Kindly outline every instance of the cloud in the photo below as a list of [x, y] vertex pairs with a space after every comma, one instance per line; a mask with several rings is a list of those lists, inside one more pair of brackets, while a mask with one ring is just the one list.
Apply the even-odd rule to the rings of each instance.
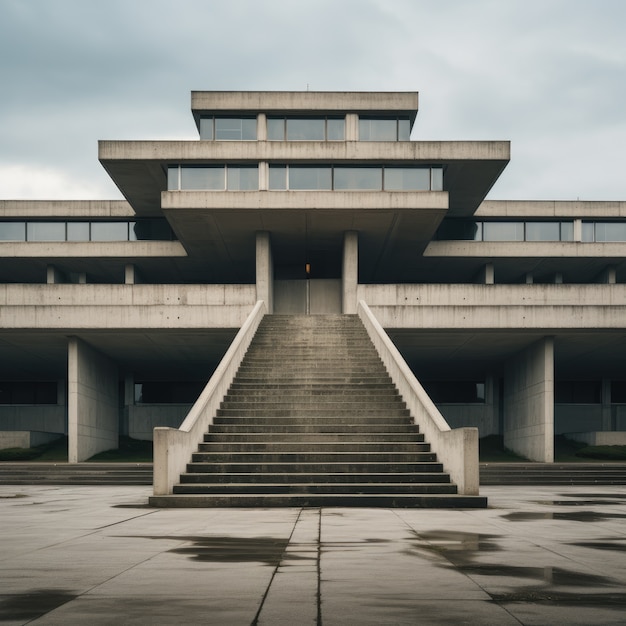
[[[35, 169], [52, 169], [87, 189], [113, 189], [96, 158], [97, 139], [196, 139], [189, 107], [190, 90], [420, 90], [420, 109], [413, 139], [511, 139], [514, 159], [492, 191], [491, 197], [571, 196], [573, 186], [580, 187], [580, 195], [600, 199], [626, 197], [626, 188], [622, 182], [620, 146], [626, 142], [624, 103], [626, 92], [626, 42], [621, 31], [626, 19], [626, 4], [621, 0], [506, 0], [448, 0], [444, 3], [419, 0], [181, 0], [54, 0], [1, 0], [0, 5], [0, 83], [4, 88], [0, 106], [0, 162]], [[562, 172], [593, 172], [593, 177], [567, 178]], [[15, 187], [0, 186], [0, 197], [9, 197]], [[540, 171], [543, 185], [536, 186]]]

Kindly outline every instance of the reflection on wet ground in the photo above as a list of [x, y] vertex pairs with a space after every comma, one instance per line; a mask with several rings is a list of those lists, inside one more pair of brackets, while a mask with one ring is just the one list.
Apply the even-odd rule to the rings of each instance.
[[[626, 543], [615, 541], [594, 541], [592, 542], [574, 542], [567, 545], [573, 545], [573, 546], [590, 548], [600, 550], [605, 550], [619, 552], [626, 552]], [[624, 541], [626, 542], [626, 538]]]
[[26, 622], [37, 618], [76, 598], [76, 595], [67, 591], [56, 589], [39, 589], [25, 593], [4, 597], [0, 594], [0, 621]]
[[[186, 556], [194, 560], [206, 562], [235, 563], [258, 562], [273, 566], [278, 565], [289, 542], [288, 538], [257, 537], [251, 538], [229, 536], [132, 536], [137, 538], [183, 542], [192, 544], [173, 548], [169, 552]], [[291, 554], [290, 558], [299, 558]]]
[[621, 504], [621, 502], [614, 500], [537, 500], [532, 502], [535, 504], [550, 506], [564, 506], [568, 507], [583, 506], [612, 505]]
[[419, 546], [439, 552], [447, 552], [452, 551], [457, 552], [496, 551], [500, 549], [496, 541], [497, 536], [492, 535], [455, 531], [438, 530], [434, 531], [415, 533]]
[[544, 520], [549, 519], [565, 521], [589, 522], [593, 523], [603, 521], [610, 519], [626, 519], [626, 514], [610, 513], [591, 511], [563, 512], [549, 512], [517, 511], [502, 515], [502, 518], [511, 521], [521, 521]]

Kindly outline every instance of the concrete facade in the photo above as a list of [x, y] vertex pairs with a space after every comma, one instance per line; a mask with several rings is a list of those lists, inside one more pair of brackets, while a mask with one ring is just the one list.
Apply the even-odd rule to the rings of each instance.
[[600, 432], [608, 436], [626, 429], [626, 376], [622, 365], [626, 341], [626, 202], [484, 200], [511, 158], [509, 141], [425, 141], [409, 139], [418, 108], [418, 93], [280, 92], [192, 92], [192, 114], [201, 138], [196, 141], [101, 141], [98, 159], [125, 196], [125, 201], [0, 201], [0, 430], [6, 433], [28, 431], [70, 436], [70, 460], [80, 460], [115, 443], [119, 433], [147, 440], [155, 427], [180, 427], [260, 300], [268, 313], [357, 313], [362, 300], [391, 339], [433, 406], [454, 429], [477, 428], [479, 436], [499, 435], [517, 452], [534, 460], [552, 460], [553, 435]]

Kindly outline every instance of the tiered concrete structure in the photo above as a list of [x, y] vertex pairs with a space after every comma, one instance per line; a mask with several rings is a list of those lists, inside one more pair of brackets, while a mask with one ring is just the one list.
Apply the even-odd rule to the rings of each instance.
[[[190, 412], [183, 431], [227, 388], [242, 356], [232, 347], [226, 364], [218, 365], [240, 329], [253, 329], [264, 314], [359, 314], [384, 328], [436, 406], [426, 413], [441, 413], [451, 427], [477, 427], [481, 436], [503, 433], [506, 445], [532, 460], [552, 461], [554, 434], [626, 431], [626, 376], [623, 363], [626, 334], [626, 202], [485, 201], [486, 196], [509, 161], [510, 147], [507, 141], [409, 141], [418, 106], [417, 93], [192, 92], [192, 110], [201, 138], [197, 141], [101, 141], [98, 156], [127, 201], [0, 201], [0, 428], [5, 432], [68, 433], [71, 461], [80, 461], [115, 445], [119, 433], [150, 439], [154, 427], [178, 428]], [[179, 472], [171, 468], [164, 473], [162, 492], [167, 492]], [[191, 407], [217, 367], [216, 378]], [[170, 434], [167, 457], [177, 456]]]

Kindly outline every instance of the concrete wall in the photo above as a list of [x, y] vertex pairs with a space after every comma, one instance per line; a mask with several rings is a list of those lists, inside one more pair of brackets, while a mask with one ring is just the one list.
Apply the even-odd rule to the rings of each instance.
[[613, 445], [626, 446], [626, 432], [622, 431], [600, 432], [587, 432], [573, 433], [570, 437], [575, 440], [591, 446], [609, 446]]
[[480, 438], [494, 434], [499, 434], [499, 424], [497, 412], [494, 409], [493, 405], [487, 404], [448, 404], [438, 403], [437, 406], [451, 428], [474, 427], [478, 428]]
[[600, 404], [556, 404], [554, 417], [555, 421], [554, 431], [556, 435], [562, 434], [603, 430], [603, 406]]
[[67, 433], [66, 424], [66, 408], [64, 404], [57, 405], [4, 405], [0, 406], [0, 426], [3, 431], [37, 431], [62, 434]]
[[358, 299], [366, 301], [384, 328], [441, 328], [506, 329], [517, 328], [526, 329], [596, 328], [623, 329], [626, 316], [626, 285], [569, 285], [563, 284], [541, 285], [492, 285], [466, 284], [424, 285], [390, 284], [386, 285], [358, 285]]
[[512, 358], [505, 364], [504, 393], [504, 446], [529, 459], [540, 462], [552, 462], [554, 458], [554, 340], [548, 337], [535, 343]]
[[117, 328], [237, 328], [241, 326], [254, 306], [256, 295], [256, 285], [136, 285], [95, 285], [0, 284], [0, 328], [47, 328], [52, 329]]
[[73, 463], [84, 461], [99, 452], [119, 447], [119, 379], [117, 367], [112, 361], [76, 337], [71, 337], [68, 346], [68, 462]]
[[179, 428], [193, 404], [143, 404], [129, 406], [129, 415], [128, 434], [131, 438], [143, 440], [153, 440], [153, 429], [156, 427], [162, 427]]
[[7, 431], [5, 432], [0, 432], [0, 449], [15, 448], [29, 448], [38, 446], [53, 441], [61, 435], [52, 433], [28, 431]]

